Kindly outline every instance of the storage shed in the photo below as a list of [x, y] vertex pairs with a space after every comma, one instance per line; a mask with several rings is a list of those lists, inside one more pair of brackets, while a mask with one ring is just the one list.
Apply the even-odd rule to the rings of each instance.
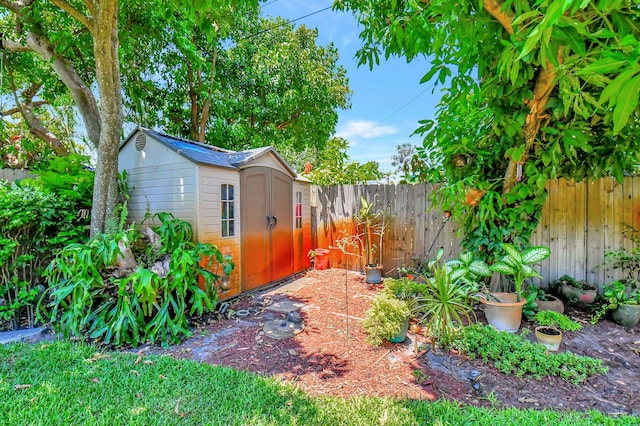
[[126, 138], [119, 151], [119, 171], [126, 170], [131, 191], [128, 208], [130, 220], [140, 223], [147, 213], [169, 212], [191, 224], [197, 241], [216, 244], [224, 255], [231, 255], [236, 265], [230, 281], [230, 290], [219, 293], [222, 299], [265, 285], [305, 269], [310, 265], [307, 254], [311, 248], [310, 182], [298, 175], [278, 154], [272, 147], [267, 147], [235, 152], [139, 127]]

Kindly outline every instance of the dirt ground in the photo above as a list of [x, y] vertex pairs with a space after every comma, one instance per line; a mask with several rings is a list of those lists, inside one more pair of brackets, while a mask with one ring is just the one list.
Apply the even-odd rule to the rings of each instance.
[[[359, 323], [379, 287], [366, 284], [363, 275], [339, 269], [311, 270], [299, 276], [293, 283], [239, 298], [219, 306], [223, 313], [196, 321], [195, 336], [182, 344], [165, 350], [155, 347], [142, 347], [139, 351], [163, 354], [275, 376], [294, 383], [310, 394], [347, 396], [358, 395], [391, 396], [427, 400], [443, 398], [485, 407], [552, 408], [558, 410], [587, 411], [593, 409], [610, 414], [640, 414], [640, 328], [628, 331], [606, 320], [594, 325], [587, 323], [587, 314], [577, 309], [570, 309], [566, 312], [585, 326], [580, 332], [565, 334], [560, 350], [601, 358], [610, 369], [607, 374], [590, 378], [578, 387], [553, 377], [540, 381], [529, 378], [520, 379], [500, 373], [494, 368], [456, 354], [423, 350], [426, 337], [409, 333], [404, 343], [372, 347], [365, 343], [365, 332]], [[268, 337], [263, 328], [264, 324], [285, 319], [287, 314], [269, 309], [288, 302], [299, 303], [304, 329], [292, 338], [276, 339]], [[522, 326], [532, 328], [533, 324], [524, 321]], [[477, 320], [484, 321], [483, 314], [479, 311]], [[236, 313], [244, 311], [247, 316], [242, 318]]]

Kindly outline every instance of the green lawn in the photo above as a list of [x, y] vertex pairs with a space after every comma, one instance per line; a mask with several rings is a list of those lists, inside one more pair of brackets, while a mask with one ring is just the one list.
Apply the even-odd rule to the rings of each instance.
[[484, 409], [460, 406], [447, 401], [429, 402], [357, 396], [347, 399], [334, 397], [314, 398], [276, 380], [230, 369], [164, 357], [139, 357], [134, 354], [102, 352], [91, 346], [66, 342], [56, 342], [49, 345], [11, 345], [0, 348], [0, 424], [7, 425], [231, 425], [438, 425], [607, 425], [640, 424], [638, 417], [609, 418], [599, 413], [558, 413], [549, 411]]

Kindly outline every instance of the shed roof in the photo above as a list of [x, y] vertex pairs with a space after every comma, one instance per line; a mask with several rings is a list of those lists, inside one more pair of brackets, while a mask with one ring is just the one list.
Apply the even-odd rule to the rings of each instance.
[[168, 148], [189, 160], [195, 163], [200, 164], [234, 169], [238, 170], [247, 167], [251, 162], [264, 155], [272, 153], [276, 159], [293, 178], [300, 178], [297, 174], [285, 160], [271, 146], [239, 151], [233, 151], [187, 139], [181, 138], [138, 126], [125, 140], [120, 149], [129, 142], [138, 131], [143, 133], [157, 140]]

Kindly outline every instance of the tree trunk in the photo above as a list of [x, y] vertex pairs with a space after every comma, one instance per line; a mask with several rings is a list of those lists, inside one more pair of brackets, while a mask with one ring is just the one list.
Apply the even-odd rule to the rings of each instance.
[[[534, 99], [529, 102], [530, 111], [526, 117], [523, 131], [525, 140], [524, 151], [520, 159], [519, 163], [525, 163], [533, 146], [541, 125], [542, 120], [545, 116], [544, 111], [551, 93], [556, 84], [556, 68], [548, 61], [545, 68], [541, 68], [537, 74], [534, 91]], [[502, 194], [505, 194], [511, 191], [517, 181], [517, 166], [518, 162], [510, 158], [504, 177]], [[557, 55], [560, 64], [562, 62], [561, 53], [563, 48], [560, 47]]]
[[[214, 47], [214, 49], [209, 78], [208, 97], [203, 104], [202, 113], [200, 117], [199, 126], [198, 141], [204, 143], [206, 138], [206, 127], [209, 117], [212, 96], [213, 94], [214, 79], [215, 75], [217, 54], [217, 47]], [[217, 38], [216, 41], [217, 44]]]
[[[555, 80], [556, 74], [555, 67], [548, 60], [544, 67], [540, 69], [536, 77], [533, 100], [525, 101], [529, 107], [529, 112], [526, 118], [523, 133], [525, 141], [524, 151], [519, 162], [524, 163], [527, 159], [539, 131], [549, 97], [556, 84]], [[483, 0], [483, 6], [487, 12], [495, 18], [509, 34], [514, 34], [513, 23], [512, 25], [513, 18], [509, 12], [503, 8], [504, 1], [500, 0]], [[518, 161], [510, 158], [504, 177], [502, 192], [504, 194], [510, 192], [517, 182], [517, 169]], [[559, 63], [562, 63], [562, 47], [559, 47], [557, 55]]]
[[111, 218], [117, 201], [118, 154], [123, 118], [118, 53], [118, 27], [117, 22], [118, 0], [100, 0], [94, 20], [93, 34], [94, 42], [94, 52], [96, 63], [96, 74], [101, 102], [100, 117], [102, 125], [99, 144], [93, 198], [91, 228], [91, 236], [105, 232], [107, 220]]

